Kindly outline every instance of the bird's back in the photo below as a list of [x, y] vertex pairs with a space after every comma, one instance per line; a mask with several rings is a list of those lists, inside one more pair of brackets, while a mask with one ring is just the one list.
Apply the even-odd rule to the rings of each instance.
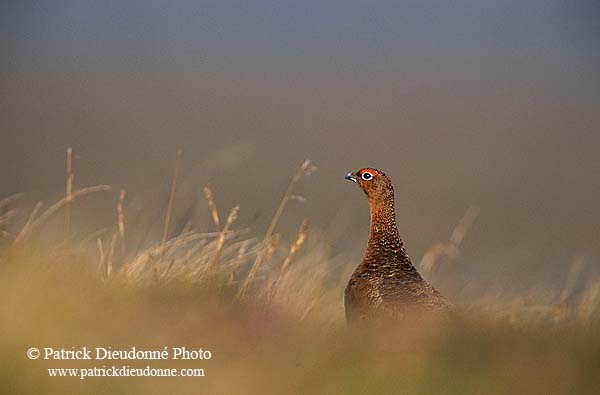
[[366, 261], [362, 262], [351, 276], [345, 291], [345, 301], [346, 317], [349, 322], [370, 317], [401, 319], [408, 315], [423, 314], [445, 314], [453, 310], [453, 306], [432, 286], [425, 280], [421, 276], [412, 265], [408, 259], [400, 264], [392, 262], [374, 267]]

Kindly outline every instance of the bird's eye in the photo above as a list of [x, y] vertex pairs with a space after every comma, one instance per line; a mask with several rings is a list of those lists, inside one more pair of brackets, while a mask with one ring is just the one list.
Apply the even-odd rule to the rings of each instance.
[[364, 172], [361, 176], [362, 179], [366, 181], [370, 180], [374, 177], [373, 176], [372, 174], [368, 172]]

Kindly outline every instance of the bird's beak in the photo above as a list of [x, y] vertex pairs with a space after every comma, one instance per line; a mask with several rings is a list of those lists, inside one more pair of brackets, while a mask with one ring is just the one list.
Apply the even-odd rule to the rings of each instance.
[[348, 172], [345, 177], [345, 179], [352, 181], [356, 183], [357, 183], [357, 179], [355, 173], [351, 172]]

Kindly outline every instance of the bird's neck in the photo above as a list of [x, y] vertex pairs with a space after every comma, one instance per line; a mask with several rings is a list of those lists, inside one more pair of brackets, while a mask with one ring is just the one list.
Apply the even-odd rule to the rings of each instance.
[[406, 256], [403, 243], [400, 237], [396, 224], [395, 217], [394, 203], [393, 196], [379, 201], [370, 201], [370, 232], [367, 253], [368, 256], [397, 256], [402, 258]]

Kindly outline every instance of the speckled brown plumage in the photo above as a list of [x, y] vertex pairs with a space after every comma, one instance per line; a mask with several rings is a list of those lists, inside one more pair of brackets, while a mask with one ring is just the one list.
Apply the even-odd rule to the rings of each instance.
[[440, 313], [444, 315], [453, 309], [451, 304], [417, 272], [406, 252], [395, 222], [394, 193], [392, 183], [382, 171], [372, 168], [364, 168], [354, 173], [348, 173], [345, 178], [356, 182], [366, 195], [370, 210], [370, 234], [364, 258], [352, 275], [345, 290], [345, 306], [347, 322], [352, 322], [369, 317], [402, 318], [411, 313]]

